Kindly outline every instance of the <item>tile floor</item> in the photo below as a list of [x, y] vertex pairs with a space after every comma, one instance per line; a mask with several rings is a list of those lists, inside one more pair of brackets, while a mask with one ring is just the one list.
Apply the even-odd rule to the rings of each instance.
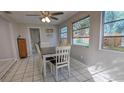
[[7, 72], [12, 66], [12, 64], [13, 66], [16, 61], [17, 60], [12, 59], [7, 59], [9, 60], [4, 60], [0, 61], [0, 79], [4, 77], [4, 76]]
[[[71, 59], [71, 73], [70, 78], [68, 78], [68, 74], [66, 68], [62, 70], [59, 71], [59, 82], [109, 82], [120, 81], [124, 81], [124, 74], [123, 70], [122, 73], [118, 74], [120, 73], [117, 74], [117, 69], [116, 71], [115, 67], [107, 67], [103, 68], [103, 67], [97, 64], [92, 66], [88, 67], [82, 63], [72, 58]], [[50, 73], [49, 67], [47, 65], [47, 77], [44, 81], [41, 74], [37, 67], [37, 61], [36, 63], [37, 57], [35, 56], [32, 57], [29, 57], [25, 59], [22, 59], [16, 62], [13, 66], [1, 80], [3, 82], [55, 82], [55, 80], [54, 75]]]

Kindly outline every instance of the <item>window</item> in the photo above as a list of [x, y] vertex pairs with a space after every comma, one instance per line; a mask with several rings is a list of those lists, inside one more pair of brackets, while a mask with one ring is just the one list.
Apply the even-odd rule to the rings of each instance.
[[67, 27], [63, 27], [60, 29], [61, 39], [63, 39], [67, 38]]
[[123, 51], [124, 53], [124, 12], [120, 11], [105, 11], [107, 12], [103, 12], [103, 42], [102, 46], [104, 49], [108, 49], [112, 50]]
[[60, 29], [60, 42], [61, 44], [65, 42], [67, 42], [67, 26], [63, 27]]
[[84, 47], [89, 47], [89, 33], [90, 21], [90, 17], [88, 16], [84, 18], [83, 19], [78, 21], [74, 23], [73, 24], [73, 45], [80, 45]]

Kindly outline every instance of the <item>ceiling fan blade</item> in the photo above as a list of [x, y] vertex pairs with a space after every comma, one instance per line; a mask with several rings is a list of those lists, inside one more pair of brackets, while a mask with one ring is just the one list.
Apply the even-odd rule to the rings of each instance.
[[50, 17], [51, 19], [58, 20], [58, 18], [51, 16]]
[[4, 13], [8, 14], [12, 14], [12, 12], [10, 11], [4, 11]]
[[45, 16], [45, 11], [40, 11], [41, 15]]
[[26, 14], [26, 16], [40, 16], [42, 15], [30, 14]]
[[55, 12], [57, 13], [52, 13], [50, 14], [54, 16], [57, 15], [61, 15], [65, 13], [62, 12]]

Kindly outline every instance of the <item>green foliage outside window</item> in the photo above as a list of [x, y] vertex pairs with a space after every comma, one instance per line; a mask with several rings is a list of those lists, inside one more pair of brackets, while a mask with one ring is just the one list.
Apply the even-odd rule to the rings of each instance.
[[89, 33], [90, 21], [90, 17], [89, 16], [85, 18], [83, 18], [83, 19], [78, 21], [74, 23], [73, 24], [73, 44], [75, 45], [79, 45], [85, 47], [89, 47]]
[[103, 28], [104, 26], [104, 31], [103, 44], [103, 48], [108, 49], [120, 51], [124, 51], [124, 11], [107, 11], [102, 13], [105, 13], [103, 14], [104, 16], [103, 15], [104, 20], [103, 23], [104, 21], [104, 25]]

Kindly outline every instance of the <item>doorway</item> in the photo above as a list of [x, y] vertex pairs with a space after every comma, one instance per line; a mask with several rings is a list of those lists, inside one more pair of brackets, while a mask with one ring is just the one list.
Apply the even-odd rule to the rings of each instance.
[[35, 46], [36, 42], [40, 47], [40, 28], [29, 28], [31, 41], [31, 46], [32, 54], [36, 54], [37, 52]]

